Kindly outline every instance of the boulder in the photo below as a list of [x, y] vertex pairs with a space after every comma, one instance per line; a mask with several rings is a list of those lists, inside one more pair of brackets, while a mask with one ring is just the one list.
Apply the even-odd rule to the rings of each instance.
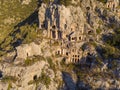
[[32, 1], [30, 0], [22, 0], [22, 5], [25, 5], [23, 4], [27, 5]]
[[17, 55], [16, 60], [19, 59], [26, 59], [28, 57], [36, 55], [41, 55], [41, 46], [33, 42], [29, 44], [23, 44], [17, 47], [16, 46]]

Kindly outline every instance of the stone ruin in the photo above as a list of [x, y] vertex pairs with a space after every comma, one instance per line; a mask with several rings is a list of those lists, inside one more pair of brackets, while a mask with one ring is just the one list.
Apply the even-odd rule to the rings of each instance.
[[[47, 29], [47, 38], [49, 38], [51, 40], [58, 41], [62, 43], [58, 46], [56, 48], [55, 54], [60, 55], [66, 58], [66, 62], [69, 63], [80, 63], [81, 61], [83, 51], [79, 48], [83, 45], [82, 44], [88, 41], [88, 43], [91, 39], [90, 37], [91, 33], [95, 33], [94, 30], [88, 29], [89, 30], [85, 30], [85, 26], [82, 22], [82, 25], [78, 24], [81, 22], [76, 23], [78, 22], [70, 22], [73, 20], [69, 17], [71, 17], [71, 13], [69, 9], [64, 7], [65, 6], [60, 7], [62, 6], [52, 5], [47, 6], [44, 4], [42, 4], [40, 8], [39, 15], [39, 28], [41, 29], [45, 28], [46, 31]], [[80, 18], [78, 16], [78, 21]], [[86, 55], [87, 57], [87, 54], [84, 54], [84, 56]], [[84, 19], [82, 18], [80, 19], [82, 20]], [[87, 35], [87, 36], [85, 35], [86, 33]], [[76, 16], [75, 17], [76, 19]]]

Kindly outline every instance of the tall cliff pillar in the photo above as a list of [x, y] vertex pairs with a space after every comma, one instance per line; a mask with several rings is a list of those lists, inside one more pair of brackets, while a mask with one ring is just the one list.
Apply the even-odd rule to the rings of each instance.
[[41, 25], [40, 18], [39, 16], [39, 29], [41, 29]]

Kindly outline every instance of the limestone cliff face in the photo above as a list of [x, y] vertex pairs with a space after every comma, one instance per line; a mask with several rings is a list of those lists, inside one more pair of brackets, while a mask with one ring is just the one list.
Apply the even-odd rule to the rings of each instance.
[[[93, 21], [97, 19], [95, 18], [94, 20], [95, 15], [97, 18], [97, 15], [95, 14], [95, 10], [97, 6], [100, 7], [98, 6], [103, 6], [102, 3], [100, 3], [95, 0], [83, 0], [75, 4], [75, 6], [71, 6], [73, 5], [66, 7], [63, 5], [53, 4], [47, 5], [43, 3], [39, 9], [39, 28], [43, 28], [41, 27], [43, 26], [47, 29], [53, 26], [54, 24], [58, 29], [65, 30], [67, 29], [67, 31], [71, 30], [72, 27], [74, 29], [72, 30], [84, 28], [84, 24], [88, 23], [87, 22], [86, 18], [88, 17], [89, 20], [89, 18], [94, 19]], [[89, 16], [85, 15], [88, 13], [91, 15]], [[99, 4], [101, 5], [96, 5]]]
[[[0, 65], [0, 70], [4, 71], [2, 73], [4, 77], [10, 76], [14, 77], [12, 79], [11, 77], [11, 81], [13, 79], [13, 82], [15, 78], [18, 81], [15, 81], [15, 83], [11, 82], [10, 82], [12, 86], [12, 87], [9, 88], [14, 88], [14, 90], [18, 89], [19, 90], [36, 90], [37, 87], [37, 90], [41, 89], [44, 90], [57, 90], [57, 88], [59, 84], [54, 82], [55, 75], [54, 71], [51, 69], [49, 69], [49, 65], [48, 63], [44, 61], [39, 61], [41, 62], [38, 62], [32, 65], [27, 67], [19, 66], [20, 65], [16, 66], [5, 63], [3, 64], [5, 65], [1, 64]], [[50, 80], [49, 88], [47, 87], [46, 89], [46, 85], [45, 85], [41, 83], [40, 82], [38, 86], [36, 86], [34, 82], [31, 82], [35, 80], [34, 79], [35, 76], [38, 77], [42, 75], [43, 71], [44, 71], [44, 72], [47, 76], [48, 78], [49, 76]], [[6, 79], [5, 83], [4, 81], [0, 83], [0, 89], [3, 90], [7, 90], [9, 86], [9, 83], [6, 81], [9, 79]], [[59, 71], [57, 71], [56, 74], [58, 78], [60, 78], [59, 82], [60, 80], [61, 82], [62, 77], [61, 76], [61, 72]]]
[[[108, 0], [106, 4], [104, 4], [96, 0], [86, 0], [76, 1], [72, 0], [72, 5], [65, 7], [64, 5], [60, 5], [58, 4], [52, 3], [48, 5], [47, 5], [43, 3], [42, 3], [40, 8], [39, 9], [39, 14], [38, 12], [39, 16], [38, 15], [39, 19], [39, 28], [42, 29], [40, 28], [51, 29], [54, 25], [57, 29], [65, 31], [66, 30], [67, 32], [71, 32], [71, 30], [77, 30], [82, 31], [80, 30], [85, 30], [86, 24], [89, 30], [91, 27], [92, 29], [96, 29], [98, 28], [100, 24], [99, 23], [102, 18], [100, 18], [100, 15], [104, 15], [105, 13], [106, 8], [111, 8], [109, 9], [113, 10], [113, 7], [116, 8], [114, 11], [118, 11], [120, 9], [117, 9], [118, 5], [119, 5], [119, 1], [112, 1], [110, 4], [110, 0], [109, 2]], [[108, 17], [111, 12], [111, 14], [114, 12], [108, 11], [107, 10], [108, 14]], [[108, 6], [108, 5], [113, 5], [109, 7]], [[114, 2], [116, 6], [114, 7]], [[119, 14], [119, 13], [120, 12], [116, 13]], [[107, 16], [106, 18], [108, 18]], [[98, 10], [100, 11], [97, 11]]]
[[[62, 44], [59, 48], [57, 47], [56, 51], [54, 52], [60, 52], [61, 54], [65, 54], [68, 53], [68, 57], [70, 59], [66, 61], [71, 61], [73, 55], [71, 55], [75, 53], [77, 54], [84, 53], [80, 48], [83, 44], [90, 41], [90, 40], [95, 41], [99, 41], [99, 38], [97, 34], [96, 35], [96, 30], [99, 26], [99, 24], [98, 24], [100, 20], [99, 16], [95, 13], [97, 12], [95, 11], [97, 6], [96, 5], [98, 2], [94, 0], [89, 0], [91, 1], [84, 0], [86, 1], [78, 1], [78, 3], [73, 3], [73, 5], [67, 6], [66, 8], [66, 6], [53, 3], [51, 3], [48, 5], [42, 3], [40, 8], [39, 9], [38, 18], [39, 16], [39, 29], [45, 29], [47, 32], [47, 37], [53, 39], [57, 40], [61, 40]], [[86, 54], [87, 53], [92, 53], [92, 51], [95, 55], [95, 50], [93, 50], [93, 51], [89, 49], [90, 50], [86, 50], [86, 51], [85, 55], [82, 55], [85, 56], [86, 56]], [[94, 38], [92, 35], [93, 33], [95, 36]], [[76, 51], [77, 52], [72, 52], [72, 51]], [[81, 58], [80, 59], [83, 57], [80, 55]], [[75, 49], [76, 47], [76, 50], [72, 50]], [[61, 48], [62, 48], [61, 51], [60, 48]], [[57, 49], [59, 49], [59, 50], [57, 51]]]
[[[0, 90], [6, 90], [10, 88], [13, 90], [80, 90], [85, 89], [83, 90], [96, 89], [102, 88], [106, 90], [112, 87], [120, 89], [120, 80], [114, 79], [105, 71], [109, 70], [107, 66], [110, 66], [109, 62], [106, 64], [107, 60], [104, 62], [100, 56], [102, 51], [98, 52], [96, 49], [101, 50], [101, 47], [96, 47], [96, 45], [100, 46], [101, 45], [105, 46], [102, 37], [104, 34], [108, 34], [113, 33], [112, 28], [108, 27], [116, 23], [116, 27], [119, 27], [120, 18], [115, 9], [113, 12], [113, 5], [109, 7], [112, 9], [108, 9], [109, 2], [108, 1], [107, 6], [97, 0], [72, 0], [72, 4], [68, 6], [57, 4], [58, 0], [53, 1], [55, 2], [47, 4], [42, 3], [38, 10], [39, 26], [38, 33], [40, 30], [41, 34], [38, 34], [38, 38], [37, 44], [34, 42], [27, 44], [22, 44], [19, 46], [15, 47], [15, 51], [9, 53], [1, 59], [3, 60], [0, 64]], [[74, 68], [76, 69], [75, 73], [71, 68], [74, 66], [64, 64], [64, 60], [68, 60], [75, 64], [81, 64], [80, 68]], [[117, 77], [119, 77], [119, 70], [118, 68], [112, 71], [112, 75], [115, 76], [113, 73], [117, 73]], [[22, 0], [22, 4], [28, 5], [32, 0]], [[108, 72], [111, 74], [111, 70]], [[100, 76], [94, 76], [98, 74]], [[83, 78], [84, 82], [81, 81]], [[11, 18], [10, 22], [12, 22]], [[88, 70], [88, 66], [90, 67]], [[100, 58], [100, 60], [97, 59]], [[71, 72], [69, 73], [66, 72]], [[114, 48], [113, 49], [114, 52]]]
[[66, 7], [62, 5], [57, 5], [55, 4], [47, 6], [45, 4], [41, 4], [43, 5], [39, 8], [39, 28], [43, 27], [44, 25], [46, 29], [50, 29], [53, 25], [54, 26], [59, 29], [64, 31], [67, 30], [65, 31], [70, 32], [72, 30], [78, 29], [82, 29], [84, 26], [85, 20], [86, 22], [85, 18], [85, 15], [83, 11], [82, 11], [80, 7], [76, 7], [70, 6], [71, 7]]
[[[80, 2], [72, 6], [73, 5], [71, 5], [67, 7], [66, 7], [63, 5], [53, 4], [55, 3], [48, 5], [47, 5], [43, 3], [42, 4], [40, 8], [39, 9], [38, 18], [39, 16], [39, 28], [41, 29], [46, 28], [44, 29], [48, 30], [48, 37], [50, 37], [49, 33], [51, 29], [52, 30], [55, 29], [61, 31], [62, 31], [63, 38], [66, 38], [66, 35], [71, 35], [69, 34], [75, 31], [79, 32], [79, 34], [81, 34], [82, 38], [85, 36], [82, 36], [83, 33], [88, 33], [90, 31], [94, 31], [92, 32], [96, 33], [96, 30], [99, 26], [98, 22], [99, 24], [100, 19], [96, 13], [96, 11], [95, 11], [97, 6], [95, 6], [99, 3], [95, 0], [84, 0]], [[100, 7], [102, 5], [101, 3]]]
[[31, 44], [24, 44], [16, 48], [17, 53], [16, 51], [17, 54], [16, 61], [18, 61], [19, 59], [23, 60], [21, 59], [26, 59], [28, 57], [35, 55], [41, 55], [41, 49], [40, 45], [38, 45], [34, 43], [29, 43]]

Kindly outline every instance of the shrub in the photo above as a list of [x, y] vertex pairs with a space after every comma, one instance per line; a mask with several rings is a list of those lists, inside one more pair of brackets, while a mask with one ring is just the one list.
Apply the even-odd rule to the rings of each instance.
[[54, 70], [55, 72], [56, 70], [55, 64], [54, 64], [52, 59], [49, 57], [47, 57], [47, 60], [50, 66], [50, 68]]
[[51, 0], [43, 0], [43, 3], [49, 4], [49, 1]]
[[50, 76], [49, 78], [45, 73], [42, 72], [40, 78], [39, 76], [39, 81], [48, 87], [51, 82]]
[[106, 36], [106, 38], [105, 43], [106, 43], [112, 46], [116, 47], [120, 49], [120, 35], [118, 31], [117, 33], [110, 35]]
[[3, 82], [16, 82], [17, 80], [17, 78], [13, 76], [5, 76], [0, 80]]
[[96, 33], [99, 34], [100, 34], [102, 30], [99, 28], [97, 30], [96, 28]]
[[[28, 85], [31, 85], [31, 84], [36, 84], [36, 86], [38, 85], [39, 83], [41, 83], [47, 86], [46, 87], [48, 87], [50, 84], [51, 83], [51, 80], [49, 76], [48, 76], [44, 73], [42, 71], [41, 76], [38, 77], [37, 79], [36, 75], [34, 77], [35, 79], [32, 80], [28, 82]], [[37, 87], [36, 87], [37, 88]]]
[[106, 3], [107, 0], [96, 0], [101, 2], [103, 3]]
[[71, 5], [72, 0], [60, 0], [60, 4], [63, 5], [67, 6]]
[[[12, 0], [8, 2], [3, 0], [2, 0], [0, 4], [0, 8], [1, 12], [0, 17], [0, 41], [1, 45], [0, 49], [1, 47], [5, 52], [6, 50], [6, 52], [11, 50], [12, 48], [13, 50], [12, 44], [18, 40], [19, 38], [22, 39], [23, 39], [24, 33], [26, 33], [26, 31], [24, 31], [20, 34], [18, 29], [19, 29], [20, 26], [26, 26], [23, 23], [27, 22], [28, 18], [32, 12], [36, 9], [37, 5], [37, 1], [39, 0], [31, 0], [31, 2], [27, 5], [22, 5], [20, 0]], [[34, 32], [32, 31], [31, 34], [32, 32], [31, 36]], [[28, 31], [27, 28], [26, 30]], [[6, 22], [7, 20], [7, 24]]]
[[28, 58], [25, 60], [23, 66], [28, 66], [32, 65], [36, 62], [41, 61], [39, 60], [44, 60], [46, 59], [42, 56], [34, 56], [32, 59]]
[[37, 39], [37, 34], [36, 30], [37, 28], [36, 24], [32, 25], [33, 26], [27, 25], [20, 28], [20, 35], [21, 37], [19, 38], [24, 39], [24, 43], [29, 43], [35, 40], [36, 37]]
[[110, 59], [115, 58], [119, 58], [120, 56], [120, 51], [116, 48], [109, 45], [104, 46], [106, 47], [102, 47], [102, 56], [107, 59], [112, 58]]
[[7, 90], [11, 90], [12, 86], [12, 83], [9, 82]]

